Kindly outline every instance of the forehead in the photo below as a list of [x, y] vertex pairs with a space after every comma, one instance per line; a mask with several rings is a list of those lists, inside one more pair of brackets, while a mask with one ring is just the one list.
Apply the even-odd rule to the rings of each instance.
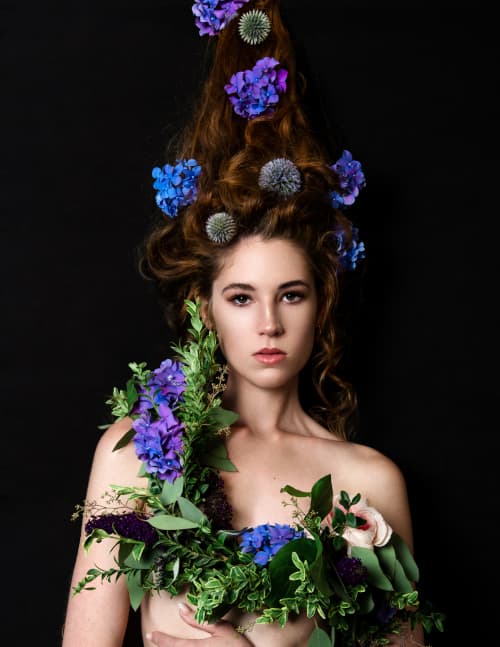
[[256, 237], [241, 239], [238, 244], [229, 251], [215, 280], [215, 284], [227, 283], [234, 281], [259, 284], [283, 283], [287, 281], [295, 280], [312, 281], [312, 275], [305, 255], [302, 249], [292, 242], [284, 239], [274, 239], [266, 240]]

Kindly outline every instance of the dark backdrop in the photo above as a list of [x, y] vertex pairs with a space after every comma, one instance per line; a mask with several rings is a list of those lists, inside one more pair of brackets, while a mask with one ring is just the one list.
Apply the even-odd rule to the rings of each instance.
[[[127, 362], [145, 360], [153, 368], [168, 354], [170, 340], [153, 292], [137, 273], [135, 251], [156, 209], [150, 176], [151, 167], [165, 163], [164, 147], [189, 110], [203, 77], [206, 43], [195, 30], [188, 0], [1, 2], [2, 153], [3, 305], [4, 343], [2, 487], [3, 603], [9, 610], [0, 634], [21, 644], [58, 645], [79, 527], [69, 519], [74, 507], [83, 497], [94, 446], [109, 415], [104, 402], [114, 385], [123, 385], [128, 376]], [[400, 465], [407, 478], [414, 519], [416, 556], [422, 570], [422, 589], [448, 616], [447, 634], [433, 636], [433, 646], [489, 643], [497, 569], [495, 535], [497, 467], [495, 444], [496, 369], [493, 351], [496, 339], [497, 201], [493, 192], [498, 183], [496, 31], [491, 17], [476, 9], [409, 3], [345, 2], [283, 2], [283, 12], [294, 34], [339, 150], [346, 146], [363, 164], [368, 184], [352, 209], [368, 251], [352, 332], [348, 369], [360, 397], [360, 440], [384, 451]]]

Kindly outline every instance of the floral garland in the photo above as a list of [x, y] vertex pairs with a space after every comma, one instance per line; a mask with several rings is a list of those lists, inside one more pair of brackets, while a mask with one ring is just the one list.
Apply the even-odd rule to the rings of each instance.
[[[125, 576], [132, 608], [138, 609], [145, 595], [164, 589], [175, 596], [188, 586], [187, 598], [196, 608], [195, 617], [199, 623], [217, 621], [232, 607], [256, 614], [256, 623], [287, 623], [289, 616], [303, 612], [310, 618], [321, 618], [324, 627], [316, 626], [308, 644], [331, 646], [386, 645], [385, 633], [400, 633], [403, 622], [422, 623], [426, 630], [443, 629], [444, 616], [420, 599], [414, 583], [418, 581], [418, 569], [405, 543], [359, 494], [351, 498], [344, 490], [334, 497], [330, 475], [320, 478], [307, 493], [286, 484], [281, 491], [288, 494], [295, 509], [294, 524], [263, 524], [254, 528], [234, 529], [231, 525], [232, 510], [226, 498], [221, 472], [237, 470], [227, 455], [223, 439], [238, 415], [221, 407], [226, 369], [215, 361], [216, 335], [202, 326], [199, 303], [185, 301], [191, 320], [190, 341], [183, 345], [174, 345], [175, 359], [166, 359], [157, 370], [147, 371], [145, 364], [131, 363], [132, 376], [123, 391], [115, 388], [109, 401], [114, 418], [132, 417], [132, 427], [116, 445], [115, 451], [132, 441], [147, 484], [144, 488], [110, 485], [106, 506], [88, 501], [78, 506], [74, 517], [85, 514], [85, 551], [96, 541], [111, 538], [118, 543], [117, 568], [102, 569], [98, 566], [89, 570], [72, 592], [77, 595], [97, 579], [110, 581]], [[310, 509], [304, 515], [297, 504], [300, 497], [310, 497]]]

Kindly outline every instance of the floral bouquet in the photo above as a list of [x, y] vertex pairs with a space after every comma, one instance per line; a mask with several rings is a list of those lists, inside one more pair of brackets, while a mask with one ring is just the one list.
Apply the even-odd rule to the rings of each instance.
[[[302, 612], [318, 621], [307, 645], [317, 647], [387, 645], [386, 634], [402, 632], [403, 623], [422, 624], [425, 630], [443, 629], [444, 616], [419, 600], [415, 584], [418, 580], [418, 568], [406, 544], [359, 493], [351, 498], [344, 490], [334, 496], [330, 475], [320, 478], [307, 493], [286, 484], [281, 491], [289, 495], [295, 508], [293, 525], [267, 523], [253, 528], [233, 529], [231, 524], [232, 510], [226, 498], [221, 472], [237, 470], [227, 455], [224, 440], [238, 415], [221, 407], [221, 395], [225, 386], [226, 368], [216, 361], [217, 336], [202, 325], [199, 303], [185, 301], [191, 322], [188, 343], [173, 346], [175, 359], [166, 359], [157, 370], [149, 371], [144, 364], [130, 363], [132, 375], [124, 390], [115, 389], [109, 401], [114, 418], [131, 417], [132, 427], [117, 444], [115, 450], [133, 441], [146, 483], [145, 488], [110, 484], [105, 505], [87, 501], [78, 507], [74, 517], [85, 514], [85, 551], [96, 541], [112, 538], [118, 546], [115, 568], [92, 568], [73, 590], [74, 595], [91, 587], [92, 581], [126, 578], [132, 609], [137, 610], [144, 596], [164, 589], [175, 596], [187, 588], [187, 600], [195, 606], [197, 622], [217, 622], [233, 607], [256, 614], [256, 623], [287, 623], [288, 618]], [[300, 511], [298, 498], [310, 497], [308, 513]]]

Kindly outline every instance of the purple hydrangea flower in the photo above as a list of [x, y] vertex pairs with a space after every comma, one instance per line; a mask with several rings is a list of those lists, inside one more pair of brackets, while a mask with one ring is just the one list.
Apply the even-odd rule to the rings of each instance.
[[359, 231], [357, 227], [352, 227], [352, 239], [349, 247], [347, 247], [346, 235], [344, 230], [340, 229], [333, 233], [337, 241], [337, 251], [340, 257], [341, 266], [343, 270], [350, 271], [356, 269], [357, 263], [361, 260], [365, 258], [366, 254], [365, 246], [363, 242], [359, 240]]
[[181, 363], [167, 359], [161, 363], [160, 367], [154, 370], [151, 375], [146, 388], [139, 389], [139, 398], [133, 413], [142, 413], [153, 408], [155, 404], [159, 406], [167, 405], [170, 409], [174, 409], [181, 397], [186, 385], [186, 381], [182, 369]]
[[134, 512], [121, 514], [108, 514], [91, 517], [85, 524], [85, 534], [89, 536], [94, 529], [101, 529], [110, 534], [116, 534], [128, 538], [143, 542], [150, 547], [155, 543], [158, 537], [156, 530], [146, 521], [146, 517]]
[[196, 17], [195, 23], [199, 30], [200, 36], [207, 35], [213, 36], [219, 33], [236, 15], [238, 11], [248, 0], [195, 0], [192, 9], [192, 14]]
[[366, 581], [367, 573], [367, 569], [363, 565], [360, 559], [344, 556], [338, 560], [335, 566], [338, 573], [345, 585], [356, 585]]
[[339, 175], [340, 186], [341, 192], [333, 191], [330, 196], [333, 208], [340, 208], [343, 206], [348, 206], [353, 204], [359, 194], [359, 190], [366, 185], [365, 177], [360, 162], [352, 159], [352, 155], [349, 151], [344, 150], [341, 157], [330, 167]]
[[201, 172], [201, 166], [193, 159], [187, 160], [177, 160], [174, 166], [167, 164], [162, 168], [158, 167], [154, 167], [152, 171], [152, 176], [155, 180], [153, 183], [153, 188], [157, 189], [156, 202], [162, 211], [170, 217], [175, 217], [181, 207], [189, 205], [195, 201], [197, 194], [197, 179]]
[[257, 62], [251, 70], [240, 71], [231, 76], [230, 83], [226, 85], [224, 89], [228, 95], [236, 113], [241, 116], [249, 119], [265, 113], [270, 114], [274, 111], [274, 106], [279, 102], [279, 95], [286, 91], [286, 81], [288, 74], [287, 70], [279, 67], [279, 62], [271, 57], [264, 57]]
[[133, 421], [133, 427], [136, 433], [133, 439], [137, 456], [145, 465], [146, 471], [150, 474], [155, 474], [161, 480], [167, 480], [172, 483], [182, 472], [181, 461], [183, 446], [182, 436], [183, 426], [177, 419], [167, 405], [161, 405], [160, 410], [160, 419], [152, 421], [150, 413], [146, 412]]
[[304, 532], [295, 530], [294, 528], [286, 524], [264, 524], [248, 530], [243, 533], [240, 549], [243, 553], [252, 553], [254, 556], [253, 561], [260, 566], [264, 566], [278, 551], [283, 546], [292, 540], [304, 537]]

